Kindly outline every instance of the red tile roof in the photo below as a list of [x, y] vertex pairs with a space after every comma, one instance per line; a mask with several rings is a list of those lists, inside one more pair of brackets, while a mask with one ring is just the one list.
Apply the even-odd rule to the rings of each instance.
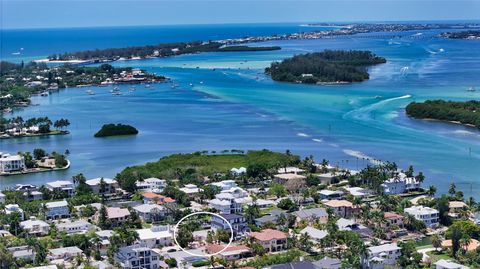
[[259, 232], [251, 232], [250, 235], [251, 236], [260, 241], [265, 241], [285, 239], [288, 237], [286, 233], [277, 230], [271, 229], [266, 229]]
[[169, 197], [151, 192], [146, 192], [142, 194], [142, 197], [147, 198], [145, 199], [154, 200], [156, 197], [158, 200], [157, 204], [172, 203], [176, 202], [174, 201], [176, 200]]
[[399, 219], [399, 218], [403, 219], [404, 217], [405, 216], [392, 212], [386, 212], [384, 215], [385, 218], [388, 219]]

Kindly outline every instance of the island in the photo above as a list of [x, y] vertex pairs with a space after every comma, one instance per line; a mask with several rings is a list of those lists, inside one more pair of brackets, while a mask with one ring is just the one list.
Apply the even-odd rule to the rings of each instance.
[[106, 124], [102, 126], [102, 128], [93, 136], [96, 137], [104, 137], [117, 136], [134, 135], [138, 134], [138, 130], [134, 127], [129, 125], [121, 124]]
[[453, 39], [459, 39], [476, 40], [480, 40], [480, 30], [467, 30], [469, 31], [451, 32], [446, 32], [441, 34], [440, 36], [444, 38]]
[[279, 62], [273, 62], [270, 67], [265, 69], [266, 73], [271, 75], [272, 79], [276, 81], [300, 83], [313, 84], [333, 84], [359, 82], [369, 79], [369, 75], [367, 71], [368, 66], [385, 63], [387, 59], [377, 56], [369, 51], [324, 50], [326, 51], [320, 52], [297, 55]]
[[28, 106], [30, 103], [30, 97], [35, 94], [44, 96], [48, 96], [50, 92], [69, 87], [100, 86], [105, 86], [111, 84], [127, 83], [131, 84], [161, 82], [167, 79], [165, 77], [129, 67], [114, 67], [108, 64], [103, 64], [96, 67], [89, 67], [67, 64], [60, 66], [50, 67], [44, 62], [32, 62], [26, 63], [22, 62], [18, 64], [4, 61], [0, 61], [0, 111], [8, 112], [12, 111], [12, 108]]
[[411, 117], [419, 119], [428, 119], [452, 122], [454, 123], [458, 123], [473, 127], [480, 128], [480, 101], [473, 100], [464, 102], [458, 101], [432, 100], [428, 100], [422, 103], [413, 102], [407, 105], [406, 110], [406, 114]]

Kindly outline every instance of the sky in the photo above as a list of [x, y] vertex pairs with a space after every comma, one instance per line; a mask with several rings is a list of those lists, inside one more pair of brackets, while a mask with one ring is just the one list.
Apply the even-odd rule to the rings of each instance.
[[480, 20], [480, 0], [436, 0], [432, 1], [420, 0], [306, 0], [215, 0], [211, 1], [199, 0], [0, 0], [0, 28], [4, 29], [15, 28], [56, 28], [102, 26], [202, 24], [235, 23], [307, 22], [369, 21], [453, 20]]

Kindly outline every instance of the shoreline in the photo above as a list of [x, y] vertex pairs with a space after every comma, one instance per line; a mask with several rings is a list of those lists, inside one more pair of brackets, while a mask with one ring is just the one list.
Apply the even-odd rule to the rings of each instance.
[[407, 116], [412, 119], [420, 120], [428, 122], [433, 122], [449, 124], [459, 125], [477, 130], [478, 132], [480, 129], [475, 126], [476, 125], [464, 123], [457, 121], [442, 120], [431, 118], [418, 118], [411, 116], [406, 113]]
[[60, 135], [66, 135], [71, 133], [68, 131], [60, 131], [58, 132], [49, 133], [43, 134], [29, 134], [25, 135], [9, 136], [1, 136], [0, 139], [5, 139], [3, 140], [10, 139], [22, 138], [35, 137], [51, 136]]
[[57, 168], [47, 168], [43, 167], [33, 168], [30, 170], [24, 171], [10, 172], [4, 173], [0, 173], [0, 176], [6, 176], [4, 177], [19, 175], [24, 175], [38, 173], [46, 172], [59, 171], [66, 170], [70, 168], [71, 164], [70, 160], [67, 159], [67, 164], [65, 167]]

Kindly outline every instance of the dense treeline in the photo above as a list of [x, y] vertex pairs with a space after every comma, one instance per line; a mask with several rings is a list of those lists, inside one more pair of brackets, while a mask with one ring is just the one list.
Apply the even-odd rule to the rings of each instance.
[[48, 56], [48, 60], [116, 60], [120, 58], [124, 58], [129, 59], [135, 57], [143, 58], [152, 57], [165, 57], [189, 53], [212, 52], [223, 52], [246, 51], [258, 51], [277, 50], [281, 48], [277, 46], [265, 47], [231, 46], [225, 46], [221, 43], [217, 42], [210, 42], [206, 43], [198, 41], [192, 42], [164, 43], [156, 45], [137, 46], [122, 48], [114, 48], [90, 50], [84, 51], [60, 54], [56, 54]]
[[313, 84], [318, 83], [343, 82], [359, 82], [368, 79], [369, 75], [365, 67], [386, 62], [385, 58], [379, 57], [369, 51], [353, 51], [331, 50], [326, 50], [322, 52], [299, 55], [286, 59], [281, 62], [273, 62], [270, 67], [266, 68], [266, 72], [270, 74], [273, 80], [281, 81]]
[[102, 126], [102, 128], [93, 136], [98, 137], [118, 136], [123, 135], [134, 135], [138, 134], [138, 130], [134, 127], [129, 125], [119, 124], [106, 124]]
[[437, 100], [428, 100], [422, 103], [413, 102], [406, 106], [406, 114], [414, 118], [425, 119], [433, 119], [445, 121], [452, 121], [473, 125], [480, 129], [480, 101], [473, 100], [464, 102]]

